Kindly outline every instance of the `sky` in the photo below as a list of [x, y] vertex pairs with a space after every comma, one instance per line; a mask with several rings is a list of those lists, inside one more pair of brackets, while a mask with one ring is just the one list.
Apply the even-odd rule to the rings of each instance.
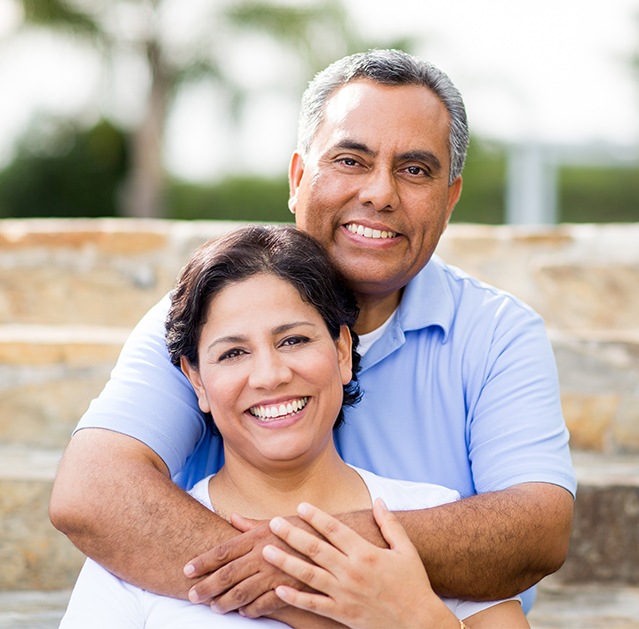
[[[639, 71], [633, 77], [629, 60], [634, 51], [639, 55], [639, 0], [545, 0], [527, 1], [499, 0], [347, 0], [346, 5], [363, 34], [378, 37], [411, 35], [419, 41], [415, 53], [433, 62], [449, 75], [465, 97], [472, 135], [509, 143], [534, 142], [581, 147], [599, 145], [624, 157], [626, 149], [639, 146]], [[13, 0], [0, 1], [0, 165], [9, 159], [16, 139], [41, 110], [84, 117], [106, 105], [95, 101], [97, 91], [119, 103], [121, 112], [136, 116], [135, 80], [111, 84], [108, 90], [100, 89], [98, 66], [90, 54], [78, 54], [77, 45], [61, 46], [40, 35], [18, 40], [9, 36], [17, 20]], [[211, 88], [201, 87], [181, 96], [169, 121], [165, 157], [171, 172], [193, 180], [212, 180], [229, 171], [247, 170], [266, 175], [284, 172], [295, 141], [297, 101], [272, 92], [260, 94], [248, 110], [243, 129], [239, 132], [220, 120], [221, 106]], [[274, 72], [288, 71], [281, 58], [270, 62], [272, 51], [239, 50], [233, 59], [249, 84], [258, 84]]]

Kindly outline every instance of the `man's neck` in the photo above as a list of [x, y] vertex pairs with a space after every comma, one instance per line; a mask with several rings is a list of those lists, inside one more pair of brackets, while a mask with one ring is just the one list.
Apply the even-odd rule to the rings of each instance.
[[369, 333], [380, 327], [393, 313], [397, 308], [401, 299], [402, 291], [398, 291], [392, 294], [382, 297], [375, 295], [370, 295], [356, 294], [360, 312], [357, 321], [354, 327], [355, 332], [360, 335]]

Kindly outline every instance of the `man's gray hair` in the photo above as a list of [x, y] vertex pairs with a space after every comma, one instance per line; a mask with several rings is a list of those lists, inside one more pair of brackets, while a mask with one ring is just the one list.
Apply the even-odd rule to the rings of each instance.
[[465, 108], [461, 94], [446, 74], [430, 63], [402, 51], [401, 50], [372, 50], [347, 56], [333, 63], [315, 76], [304, 93], [302, 99], [298, 127], [298, 150], [303, 158], [307, 156], [318, 129], [323, 119], [326, 103], [334, 91], [348, 83], [360, 79], [367, 79], [387, 86], [420, 85], [431, 90], [441, 101], [447, 109], [450, 119], [449, 141], [450, 157], [449, 185], [462, 173], [469, 140], [468, 122]]

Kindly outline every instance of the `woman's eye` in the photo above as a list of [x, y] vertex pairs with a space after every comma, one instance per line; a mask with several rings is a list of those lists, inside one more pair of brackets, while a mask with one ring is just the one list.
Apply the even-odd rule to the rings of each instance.
[[309, 341], [308, 337], [302, 336], [294, 336], [292, 337], [288, 337], [281, 342], [281, 346], [293, 346], [303, 344]]
[[220, 362], [231, 359], [236, 358], [246, 353], [244, 350], [237, 348], [233, 348], [222, 353], [218, 359], [219, 363]]

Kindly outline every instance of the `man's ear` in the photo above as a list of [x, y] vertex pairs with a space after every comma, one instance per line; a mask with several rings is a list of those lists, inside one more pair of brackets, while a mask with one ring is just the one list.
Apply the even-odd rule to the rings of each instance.
[[449, 185], [447, 195], [447, 209], [446, 226], [449, 220], [456, 205], [461, 195], [462, 189], [462, 178], [463, 177], [459, 176]]
[[342, 383], [343, 385], [347, 385], [352, 379], [352, 338], [348, 326], [342, 324], [340, 331], [340, 335], [336, 343], [338, 356], [338, 361]]
[[301, 179], [305, 170], [304, 162], [299, 152], [295, 151], [291, 158], [289, 166], [289, 195], [288, 206], [290, 211], [295, 215], [297, 203], [297, 194]]
[[202, 382], [198, 368], [193, 367], [185, 356], [180, 356], [180, 366], [182, 371], [190, 382], [196, 394], [198, 401], [198, 405], [201, 411], [205, 413], [211, 412], [211, 408], [207, 398], [205, 389]]

